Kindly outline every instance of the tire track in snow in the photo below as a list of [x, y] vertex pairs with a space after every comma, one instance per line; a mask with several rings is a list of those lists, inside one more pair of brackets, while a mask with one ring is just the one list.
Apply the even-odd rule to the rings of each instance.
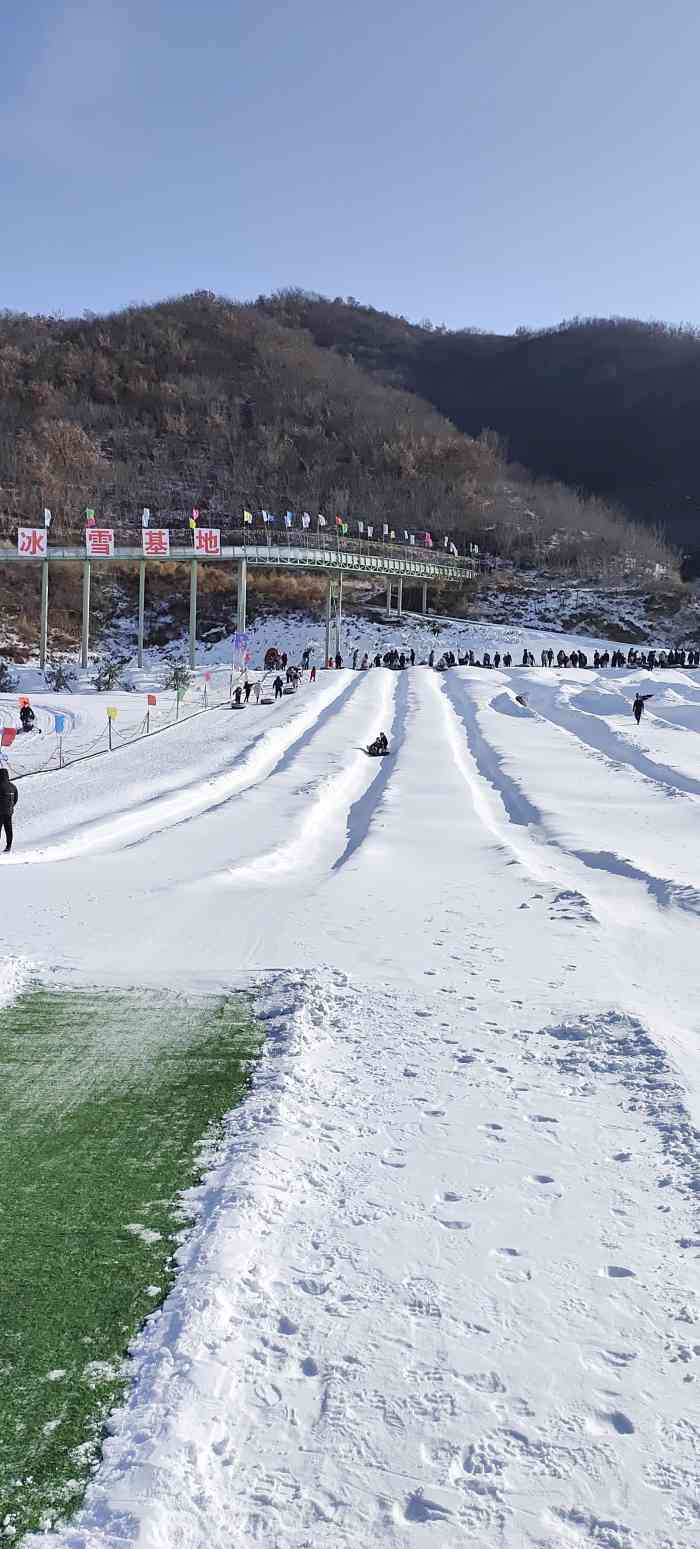
[[598, 753], [616, 773], [621, 769], [635, 770], [656, 787], [672, 797], [685, 795], [700, 796], [700, 781], [652, 760], [625, 740], [606, 723], [601, 723], [595, 715], [570, 703], [554, 708], [548, 697], [545, 706], [545, 693], [534, 685], [528, 688], [528, 704], [538, 718], [573, 736], [585, 747]]
[[[516, 780], [505, 770], [503, 758], [487, 740], [479, 724], [477, 707], [462, 679], [453, 683], [451, 673], [444, 685], [444, 697], [464, 731], [466, 744], [478, 773], [499, 796], [509, 823], [528, 831], [539, 844], [581, 863], [588, 869], [606, 873], [642, 883], [656, 904], [663, 909], [674, 906], [686, 912], [700, 915], [700, 890], [656, 876], [613, 852], [576, 849], [564, 845], [549, 832], [542, 811], [533, 805]], [[502, 841], [503, 831], [488, 803], [479, 805], [472, 776], [452, 737], [453, 748], [475, 799], [475, 804], [491, 830]], [[532, 869], [531, 846], [510, 842], [514, 852]], [[564, 728], [565, 734], [576, 737]]]
[[[287, 874], [307, 870], [315, 863], [318, 852], [325, 844], [340, 846], [346, 839], [350, 811], [365, 787], [376, 778], [367, 759], [364, 740], [378, 724], [388, 724], [396, 690], [396, 675], [387, 671], [374, 671], [355, 679], [355, 714], [350, 725], [347, 704], [336, 734], [342, 741], [339, 750], [313, 747], [314, 757], [320, 753], [331, 762], [331, 770], [313, 774], [308, 782], [293, 792], [294, 797], [301, 796], [307, 805], [303, 816], [292, 836], [249, 859], [240, 859], [187, 883], [185, 887], [196, 887], [214, 882], [223, 886], [261, 884], [281, 879]], [[267, 817], [264, 812], [251, 816], [245, 832], [260, 830]], [[278, 783], [268, 797], [277, 810], [282, 806]], [[338, 824], [345, 818], [342, 839], [337, 837]], [[275, 776], [289, 771], [290, 763]], [[347, 757], [348, 742], [353, 750]]]
[[399, 752], [404, 740], [408, 710], [408, 675], [405, 671], [399, 678], [394, 701], [394, 713], [389, 736], [391, 755], [380, 760], [377, 772], [368, 788], [349, 809], [347, 824], [347, 844], [342, 854], [334, 863], [333, 872], [340, 870], [357, 851], [367, 838], [373, 821], [382, 803]]
[[5, 866], [61, 861], [81, 857], [91, 851], [126, 849], [145, 842], [167, 829], [176, 827], [193, 817], [202, 816], [224, 805], [253, 786], [269, 778], [281, 763], [290, 766], [296, 747], [303, 748], [328, 717], [337, 713], [356, 688], [356, 680], [347, 683], [333, 681], [330, 692], [314, 697], [297, 716], [281, 725], [266, 728], [234, 756], [227, 771], [203, 781], [198, 777], [173, 792], [150, 796], [106, 820], [97, 819], [73, 829], [65, 840], [13, 853], [5, 859]]

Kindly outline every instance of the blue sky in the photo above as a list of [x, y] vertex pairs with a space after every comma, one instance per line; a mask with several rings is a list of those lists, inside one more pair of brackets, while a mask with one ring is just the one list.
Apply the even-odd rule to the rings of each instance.
[[700, 116], [696, 83], [700, 13], [691, 0], [671, 0], [662, 8], [642, 7], [637, 0], [593, 0], [568, 7], [559, 0], [434, 0], [359, 0], [341, 7], [330, 0], [198, 0], [28, 0], [2, 11], [0, 307], [73, 315], [202, 288], [244, 298], [288, 284], [358, 299], [418, 319], [499, 330], [557, 322], [564, 316], [622, 314], [700, 322], [698, 160]]

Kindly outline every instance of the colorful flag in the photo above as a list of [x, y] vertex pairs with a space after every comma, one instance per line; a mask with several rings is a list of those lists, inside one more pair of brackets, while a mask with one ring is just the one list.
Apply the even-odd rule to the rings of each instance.
[[293, 512], [288, 510], [285, 514], [285, 525], [288, 529], [292, 527], [293, 521]]
[[54, 712], [54, 729], [56, 734], [60, 735], [64, 733], [66, 719], [65, 714], [56, 712]]
[[244, 509], [243, 514], [243, 518], [244, 524], [252, 525], [253, 521], [253, 514], [249, 509]]
[[6, 728], [2, 728], [0, 739], [0, 746], [5, 747], [10, 747], [14, 742], [16, 735], [16, 728], [4, 727]]
[[155, 707], [157, 703], [157, 698], [155, 694], [149, 693], [147, 696], [147, 705], [150, 707]]
[[341, 524], [341, 533], [344, 537], [348, 535], [349, 527], [347, 522], [343, 521]]
[[94, 508], [85, 508], [85, 517], [86, 525], [91, 526], [95, 526], [95, 512]]
[[198, 508], [193, 508], [189, 522], [190, 529], [193, 530], [197, 527], [200, 513]]

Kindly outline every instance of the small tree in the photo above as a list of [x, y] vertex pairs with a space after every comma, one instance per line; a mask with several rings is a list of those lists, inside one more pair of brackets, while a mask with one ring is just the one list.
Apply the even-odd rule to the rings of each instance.
[[72, 693], [72, 685], [75, 681], [77, 676], [75, 670], [59, 660], [47, 666], [44, 673], [45, 680], [49, 688], [55, 692], [67, 691]]
[[17, 684], [17, 679], [6, 661], [0, 658], [0, 692], [9, 692], [16, 688]]
[[91, 680], [94, 687], [98, 693], [108, 692], [118, 686], [120, 677], [126, 664], [124, 660], [104, 658], [96, 664], [95, 676]]
[[166, 688], [180, 692], [188, 688], [191, 682], [192, 674], [188, 665], [184, 662], [173, 662], [170, 667], [170, 671], [166, 683]]

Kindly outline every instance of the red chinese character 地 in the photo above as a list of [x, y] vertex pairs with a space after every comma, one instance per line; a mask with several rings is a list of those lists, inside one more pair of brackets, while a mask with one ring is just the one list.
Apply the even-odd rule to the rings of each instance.
[[114, 533], [112, 529], [95, 528], [87, 529], [85, 535], [86, 539], [87, 551], [91, 557], [111, 557], [114, 550]]
[[34, 556], [47, 554], [47, 531], [40, 529], [18, 529], [18, 552], [23, 555]]
[[164, 555], [169, 555], [169, 529], [143, 529], [143, 552], [145, 556]]
[[216, 529], [196, 529], [193, 534], [195, 552], [204, 553], [210, 555], [219, 555], [221, 551], [220, 546], [220, 530]]

